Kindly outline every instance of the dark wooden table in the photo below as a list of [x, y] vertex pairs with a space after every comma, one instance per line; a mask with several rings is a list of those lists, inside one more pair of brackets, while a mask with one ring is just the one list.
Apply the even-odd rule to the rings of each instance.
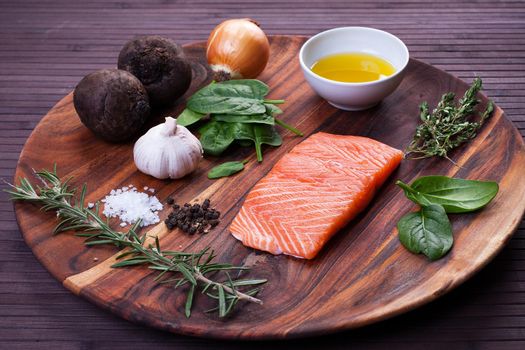
[[[19, 154], [27, 137], [48, 109], [73, 88], [83, 75], [98, 68], [113, 67], [122, 44], [128, 39], [139, 34], [165, 35], [181, 43], [204, 40], [215, 25], [225, 18], [250, 17], [258, 20], [268, 34], [291, 34], [310, 35], [332, 27], [356, 25], [376, 27], [396, 34], [407, 44], [412, 56], [434, 65], [470, 82], [475, 75], [483, 77], [486, 93], [500, 105], [525, 136], [525, 1], [480, 1], [459, 3], [453, 0], [437, 0], [421, 3], [415, 0], [403, 0], [395, 2], [367, 1], [281, 1], [277, 0], [255, 1], [172, 1], [106, 0], [84, 1], [0, 0], [0, 177], [11, 182]], [[456, 290], [435, 302], [410, 313], [366, 328], [313, 339], [279, 342], [248, 343], [213, 341], [183, 337], [135, 325], [107, 313], [68, 292], [37, 262], [21, 237], [8, 195], [0, 193], [0, 349], [122, 349], [139, 348], [164, 349], [245, 348], [294, 348], [330, 346], [335, 348], [414, 349], [470, 348], [475, 349], [524, 349], [525, 343], [525, 222], [498, 257], [475, 277]]]

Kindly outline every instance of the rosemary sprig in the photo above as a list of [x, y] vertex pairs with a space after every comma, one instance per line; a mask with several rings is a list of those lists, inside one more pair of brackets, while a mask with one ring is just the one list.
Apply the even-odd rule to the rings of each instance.
[[485, 111], [479, 116], [478, 121], [471, 121], [471, 116], [475, 113], [475, 108], [480, 101], [476, 97], [477, 93], [482, 89], [482, 80], [478, 77], [473, 82], [472, 86], [468, 89], [460, 100], [457, 107], [454, 101], [455, 99], [455, 94], [450, 92], [443, 95], [436, 108], [430, 114], [428, 103], [424, 101], [420, 106], [420, 118], [422, 122], [417, 128], [412, 141], [405, 151], [405, 155], [411, 155], [410, 158], [417, 159], [438, 156], [449, 159], [448, 152], [468, 141], [474, 138], [486, 119], [490, 117], [494, 107], [492, 101], [489, 102]]
[[[217, 311], [220, 317], [227, 316], [240, 301], [245, 301], [262, 304], [261, 300], [255, 297], [259, 290], [260, 285], [266, 283], [266, 279], [232, 279], [230, 272], [247, 270], [249, 268], [214, 262], [216, 256], [211, 248], [206, 248], [196, 253], [191, 253], [180, 251], [162, 250], [158, 237], [154, 237], [154, 244], [146, 242], [147, 236], [137, 234], [141, 222], [137, 222], [126, 232], [115, 231], [99, 215], [99, 203], [91, 210], [84, 206], [86, 191], [86, 184], [82, 187], [80, 195], [76, 198], [77, 189], [71, 189], [68, 184], [71, 178], [63, 181], [57, 176], [56, 163], [53, 171], [43, 170], [35, 173], [36, 177], [42, 182], [43, 186], [33, 186], [27, 178], [21, 178], [18, 186], [9, 184], [13, 190], [6, 191], [12, 195], [12, 200], [29, 201], [40, 205], [43, 210], [56, 212], [59, 222], [55, 228], [53, 234], [71, 230], [77, 231], [76, 235], [86, 238], [85, 244], [89, 246], [109, 244], [121, 248], [127, 248], [116, 259], [123, 259], [112, 266], [114, 268], [142, 265], [159, 272], [154, 281], [165, 284], [170, 282], [175, 288], [188, 285], [185, 307], [185, 316], [190, 317], [195, 294], [200, 289], [202, 293], [217, 303], [216, 307], [208, 311]], [[215, 278], [220, 271], [227, 278], [221, 281]]]

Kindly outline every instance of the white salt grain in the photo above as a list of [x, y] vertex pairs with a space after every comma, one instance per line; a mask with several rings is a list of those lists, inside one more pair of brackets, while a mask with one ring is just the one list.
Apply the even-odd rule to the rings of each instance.
[[117, 217], [122, 221], [120, 226], [123, 227], [141, 220], [141, 226], [146, 226], [160, 222], [160, 219], [157, 213], [164, 208], [163, 206], [155, 196], [150, 196], [146, 193], [138, 192], [135, 187], [129, 186], [114, 190], [101, 201], [105, 203], [103, 213], [105, 216], [110, 218]]

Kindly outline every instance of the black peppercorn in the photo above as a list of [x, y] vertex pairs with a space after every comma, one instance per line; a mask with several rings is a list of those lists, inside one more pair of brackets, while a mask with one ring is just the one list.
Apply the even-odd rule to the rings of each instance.
[[216, 227], [219, 223], [220, 212], [210, 207], [210, 199], [205, 199], [202, 204], [196, 203], [192, 204], [186, 203], [182, 206], [175, 204], [170, 196], [167, 200], [170, 205], [172, 205], [173, 210], [164, 221], [168, 229], [171, 230], [175, 228], [178, 228], [187, 233], [192, 235], [198, 232], [204, 234], [208, 233], [210, 229]]

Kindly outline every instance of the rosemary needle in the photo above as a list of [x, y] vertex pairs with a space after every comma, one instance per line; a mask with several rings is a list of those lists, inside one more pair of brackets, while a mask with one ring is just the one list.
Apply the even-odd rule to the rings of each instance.
[[[241, 271], [249, 269], [226, 263], [218, 263], [213, 260], [217, 257], [209, 247], [195, 253], [191, 253], [180, 251], [162, 250], [158, 237], [154, 237], [154, 244], [146, 244], [146, 234], [141, 235], [137, 234], [140, 222], [135, 223], [127, 232], [114, 231], [100, 216], [98, 202], [92, 211], [84, 206], [86, 191], [86, 184], [82, 187], [79, 197], [76, 198], [77, 189], [70, 189], [68, 184], [71, 178], [63, 181], [58, 177], [55, 164], [53, 171], [43, 170], [35, 173], [36, 177], [42, 182], [42, 186], [33, 186], [27, 178], [20, 178], [20, 185], [10, 185], [12, 190], [5, 191], [12, 195], [12, 200], [29, 201], [40, 205], [44, 211], [56, 211], [59, 222], [55, 228], [53, 234], [72, 230], [77, 231], [77, 235], [86, 238], [85, 244], [89, 246], [110, 244], [120, 248], [128, 248], [117, 257], [120, 261], [111, 267], [118, 268], [129, 266], [143, 265], [158, 272], [155, 281], [165, 284], [170, 283], [176, 288], [188, 284], [185, 306], [185, 315], [189, 318], [197, 290], [216, 302], [218, 306], [209, 311], [218, 310], [219, 316], [223, 317], [229, 314], [239, 301], [244, 301], [262, 304], [261, 300], [255, 297], [259, 290], [259, 285], [266, 283], [266, 279], [232, 279], [229, 271]], [[222, 271], [226, 279], [218, 280], [216, 275]]]
[[406, 155], [410, 155], [412, 159], [417, 159], [438, 156], [450, 159], [447, 153], [474, 138], [486, 119], [488, 119], [492, 113], [494, 107], [492, 101], [489, 101], [485, 111], [479, 116], [478, 121], [472, 121], [471, 116], [475, 113], [475, 108], [480, 101], [476, 97], [477, 93], [482, 89], [482, 80], [478, 77], [473, 82], [472, 86], [467, 90], [456, 107], [455, 101], [455, 94], [450, 92], [443, 95], [436, 108], [430, 114], [428, 103], [424, 101], [420, 106], [420, 118], [422, 122], [416, 129], [413, 139], [405, 151]]

